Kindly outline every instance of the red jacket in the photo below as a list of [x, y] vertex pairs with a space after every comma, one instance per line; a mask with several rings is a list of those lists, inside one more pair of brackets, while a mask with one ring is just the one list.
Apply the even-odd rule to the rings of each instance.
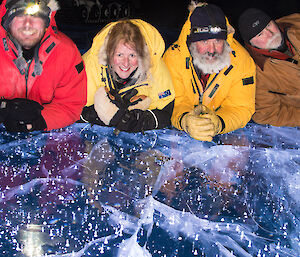
[[[35, 75], [33, 71], [35, 62], [34, 59], [28, 66], [27, 71], [22, 74], [16, 66], [14, 62], [17, 58], [17, 50], [14, 44], [9, 38], [5, 29], [1, 25], [0, 30], [0, 97], [6, 99], [21, 98], [25, 98], [36, 101], [44, 107], [42, 113], [47, 125], [47, 130], [58, 129], [70, 125], [79, 119], [83, 107], [86, 103], [86, 75], [81, 56], [75, 44], [65, 35], [57, 30], [56, 22], [54, 18], [55, 12], [51, 14], [50, 24], [43, 38], [39, 49], [38, 56], [43, 68], [41, 75]], [[6, 11], [5, 4], [7, 0], [4, 0], [0, 7], [0, 23]]]

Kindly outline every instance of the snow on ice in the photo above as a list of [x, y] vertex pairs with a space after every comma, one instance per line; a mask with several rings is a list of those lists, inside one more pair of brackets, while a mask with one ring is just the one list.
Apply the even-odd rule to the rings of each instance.
[[266, 256], [279, 257], [300, 256], [300, 229], [299, 225], [300, 209], [300, 156], [299, 152], [300, 129], [266, 126], [249, 123], [246, 128], [215, 138], [213, 142], [199, 142], [174, 129], [167, 129], [134, 134], [122, 133], [115, 137], [111, 128], [78, 124], [48, 133], [9, 134], [0, 126], [0, 193], [0, 256], [44, 256], [59, 257], [110, 256], [128, 257], [175, 256], [242, 256]]

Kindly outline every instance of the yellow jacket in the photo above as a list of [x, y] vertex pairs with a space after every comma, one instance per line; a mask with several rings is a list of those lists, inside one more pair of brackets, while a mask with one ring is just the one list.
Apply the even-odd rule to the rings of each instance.
[[[131, 22], [138, 26], [145, 39], [151, 60], [149, 75], [146, 81], [139, 81], [134, 85], [119, 91], [121, 93], [130, 89], [135, 88], [138, 90], [138, 95], [143, 95], [147, 96], [151, 99], [151, 103], [148, 109], [162, 109], [167, 105], [174, 100], [175, 96], [174, 89], [169, 71], [162, 59], [162, 56], [165, 49], [165, 43], [159, 32], [153, 26], [146, 22], [138, 19], [132, 19]], [[109, 90], [107, 71], [107, 63], [101, 63], [100, 51], [101, 51], [105, 44], [105, 40], [112, 27], [118, 23], [118, 21], [110, 23], [106, 26], [97, 34], [93, 40], [93, 43], [91, 47], [83, 56], [85, 64], [87, 76], [87, 106], [94, 105], [94, 97], [97, 90], [101, 87], [107, 87]]]
[[227, 41], [232, 49], [231, 58], [231, 65], [226, 67], [217, 74], [211, 74], [207, 83], [205, 91], [203, 92], [200, 80], [197, 76], [192, 62], [192, 58], [187, 45], [187, 37], [190, 32], [191, 24], [189, 18], [184, 25], [177, 41], [171, 45], [164, 55], [164, 60], [170, 71], [172, 77], [175, 90], [175, 104], [171, 120], [173, 125], [178, 129], [182, 130], [180, 123], [183, 114], [192, 110], [196, 106], [202, 103], [212, 110], [224, 120], [225, 127], [222, 133], [226, 133], [237, 129], [243, 127], [247, 124], [255, 110], [255, 65], [252, 59], [248, 53], [233, 37], [234, 30], [227, 21], [228, 32]]

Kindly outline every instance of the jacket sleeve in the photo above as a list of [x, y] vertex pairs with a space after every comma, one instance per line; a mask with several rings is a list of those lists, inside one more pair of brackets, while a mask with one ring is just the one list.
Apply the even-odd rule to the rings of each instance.
[[[256, 111], [253, 116], [253, 120], [257, 123], [262, 124], [268, 124], [276, 126], [300, 126], [300, 95], [295, 94], [291, 94], [291, 92], [295, 92], [291, 86], [293, 83], [292, 81], [289, 85], [286, 78], [281, 78], [278, 73], [268, 71], [268, 67], [265, 67], [264, 71], [261, 71], [258, 67], [257, 76], [256, 103]], [[280, 87], [277, 87], [278, 82], [281, 84]], [[292, 76], [292, 73], [289, 74]]]
[[169, 48], [164, 55], [164, 61], [169, 69], [172, 79], [175, 91], [176, 97], [175, 95], [174, 107], [171, 119], [172, 125], [178, 129], [182, 130], [180, 123], [181, 117], [186, 113], [194, 109], [193, 101], [189, 101], [189, 97], [188, 90], [185, 89], [185, 83], [183, 82], [183, 78], [182, 73], [185, 69], [178, 60], [182, 59], [177, 53], [177, 49], [173, 50]]
[[[158, 129], [170, 126], [170, 119], [173, 108], [173, 101], [168, 104], [161, 109], [156, 108], [154, 109], [149, 108], [151, 102], [150, 97], [147, 97], [141, 101], [128, 105], [129, 102], [125, 101], [125, 98], [119, 98], [115, 96], [114, 100], [110, 99], [103, 86], [97, 90], [95, 97], [95, 104], [88, 108], [86, 106], [82, 115], [84, 120], [91, 122], [92, 119], [94, 124], [98, 124], [97, 119], [107, 126], [117, 127], [120, 131], [133, 132], [137, 132], [154, 129]], [[92, 118], [96, 116], [96, 119]]]
[[[64, 61], [64, 65], [57, 63], [61, 73], [64, 74], [60, 77], [60, 81], [58, 81], [53, 94], [53, 98], [51, 102], [43, 105], [42, 115], [46, 122], [47, 126], [47, 130], [58, 129], [70, 125], [79, 120], [82, 109], [86, 103], [86, 75], [84, 67], [83, 61], [80, 54], [75, 45], [67, 51], [68, 57]], [[54, 73], [53, 76], [57, 76]]]
[[97, 59], [98, 54], [93, 54], [91, 49], [90, 48], [82, 57], [85, 64], [85, 68], [87, 76], [87, 101], [86, 106], [90, 106], [94, 104], [94, 97], [96, 92], [98, 88], [99, 82], [101, 82], [101, 78], [98, 76], [99, 72], [100, 72], [98, 68], [99, 66]]
[[159, 110], [159, 109], [152, 110], [153, 116], [155, 115], [155, 121], [157, 122], [156, 127], [157, 128], [159, 129], [171, 126], [171, 116], [173, 111], [174, 105], [174, 99], [173, 101], [166, 105], [163, 109]]
[[246, 50], [243, 50], [244, 54], [239, 55], [236, 53], [237, 59], [233, 62], [232, 74], [228, 73], [224, 78], [226, 81], [228, 78], [228, 92], [220, 106], [216, 110], [216, 114], [222, 118], [224, 122], [225, 126], [224, 131], [223, 129], [222, 134], [244, 127], [250, 120], [255, 111], [256, 68], [255, 64], [252, 58], [246, 52]]
[[140, 132], [148, 130], [156, 129], [160, 129], [171, 126], [170, 119], [172, 114], [173, 106], [173, 101], [170, 103], [161, 110], [157, 109], [151, 110], [150, 109], [146, 110], [134, 109], [129, 111], [128, 109], [120, 109], [112, 119], [110, 122], [110, 126], [113, 126], [117, 128], [121, 131], [132, 132]]
[[169, 70], [164, 62], [162, 58], [160, 58], [160, 59], [156, 61], [156, 65], [153, 65], [155, 66], [151, 68], [151, 73], [150, 86], [151, 88], [150, 93], [151, 103], [149, 109], [162, 109], [175, 99], [175, 93], [173, 84], [171, 76]]

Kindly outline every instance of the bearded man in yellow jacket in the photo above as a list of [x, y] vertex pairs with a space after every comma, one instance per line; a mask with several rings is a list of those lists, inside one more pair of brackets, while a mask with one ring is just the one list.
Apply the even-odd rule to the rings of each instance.
[[249, 121], [255, 110], [255, 65], [252, 59], [248, 53], [233, 37], [234, 31], [233, 27], [229, 24], [222, 10], [216, 5], [192, 1], [189, 7], [190, 13], [188, 18], [184, 25], [177, 41], [171, 45], [164, 55], [164, 60], [170, 70], [175, 90], [175, 104], [171, 120], [173, 125], [178, 129], [183, 130], [195, 139], [205, 141], [211, 141], [215, 135], [229, 132], [245, 126]]

